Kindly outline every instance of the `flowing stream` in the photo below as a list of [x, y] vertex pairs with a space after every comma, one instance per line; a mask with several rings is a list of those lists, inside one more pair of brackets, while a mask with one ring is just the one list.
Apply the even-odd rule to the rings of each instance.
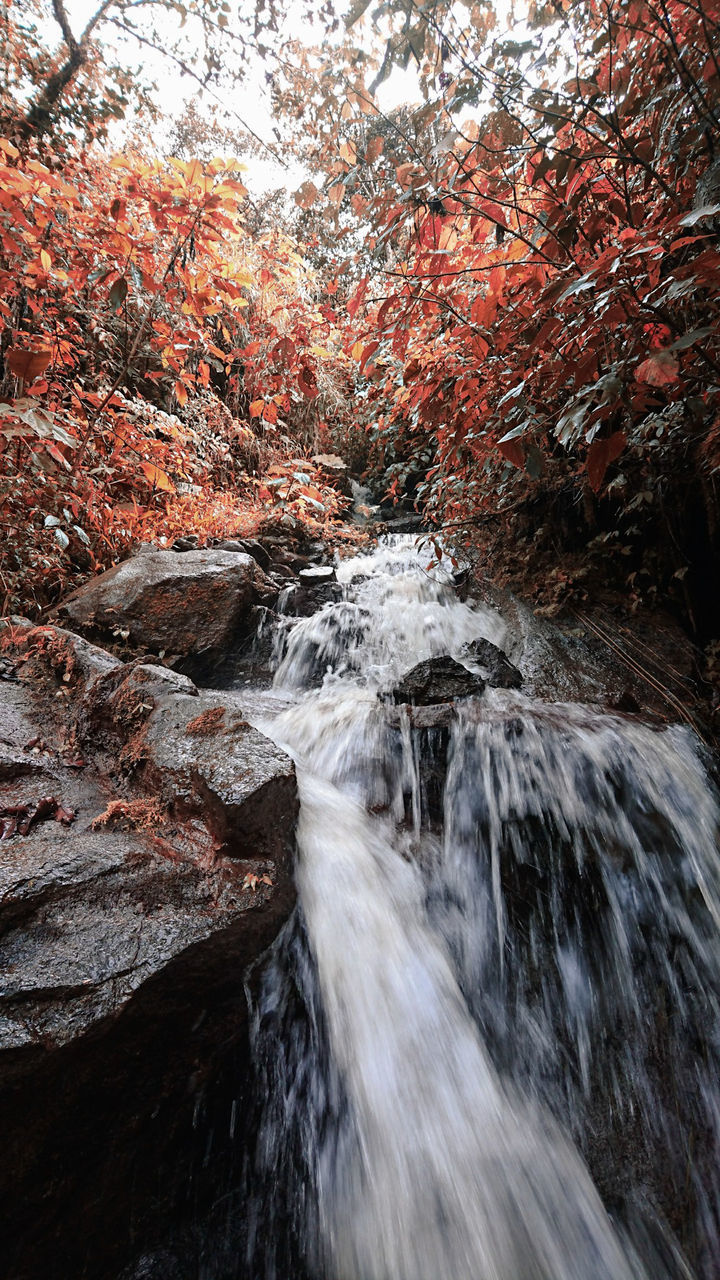
[[547, 704], [516, 691], [498, 690], [418, 714], [381, 698], [413, 664], [486, 637], [523, 665], [522, 640], [493, 609], [458, 601], [450, 577], [407, 539], [341, 564], [344, 598], [279, 628], [275, 691], [254, 718], [296, 760], [300, 792], [298, 909], [254, 985], [254, 1046], [263, 1111], [250, 1177], [248, 1271], [262, 1280], [663, 1280], [720, 1276], [720, 1021], [718, 811], [695, 737], [684, 727], [661, 728], [578, 704]]

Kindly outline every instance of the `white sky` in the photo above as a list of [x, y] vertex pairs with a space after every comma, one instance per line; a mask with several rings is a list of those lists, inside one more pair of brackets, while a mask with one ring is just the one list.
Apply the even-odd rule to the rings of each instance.
[[[100, 35], [104, 42], [117, 48], [130, 65], [142, 64], [149, 76], [158, 82], [163, 113], [168, 118], [167, 137], [173, 120], [181, 115], [187, 103], [195, 98], [202, 113], [211, 119], [216, 113], [220, 122], [224, 123], [221, 105], [208, 94], [202, 94], [197, 83], [166, 59], [106, 25]], [[264, 74], [273, 67], [272, 57], [265, 61], [259, 57], [249, 66], [245, 79], [221, 94], [223, 103], [248, 126], [276, 152], [279, 146], [272, 132], [273, 122], [269, 89]], [[290, 162], [287, 166], [276, 162], [268, 155], [253, 157], [245, 180], [252, 194], [258, 195], [281, 186], [293, 191], [308, 177], [300, 165]], [[377, 90], [378, 105], [386, 112], [403, 103], [420, 102], [420, 91], [412, 63], [406, 72], [396, 68]], [[308, 43], [327, 44], [327, 35], [320, 23], [316, 30], [304, 20], [299, 0], [295, 13], [291, 3], [282, 34]], [[98, 0], [66, 0], [66, 7], [74, 32], [79, 33], [98, 7]], [[513, 4], [513, 0], [494, 0], [500, 26], [510, 25], [525, 3]], [[122, 127], [118, 126], [116, 146], [122, 147]], [[55, 23], [49, 39], [58, 40], [59, 31]], [[156, 137], [153, 141], [157, 149], [162, 149], [163, 137]], [[228, 56], [232, 57], [232, 42], [228, 38]]]
[[[148, 74], [160, 85], [162, 110], [168, 118], [168, 132], [173, 119], [179, 117], [190, 100], [196, 100], [202, 113], [211, 118], [216, 114], [224, 124], [221, 104], [209, 94], [202, 93], [195, 81], [185, 75], [168, 60], [128, 38], [126, 42], [111, 26], [105, 26], [101, 33], [102, 42], [124, 50], [130, 64], [142, 63]], [[269, 89], [264, 74], [274, 66], [271, 58], [266, 61], [258, 57], [255, 66], [251, 64], [244, 79], [227, 92], [223, 90], [221, 101], [274, 150], [279, 149], [272, 131], [273, 121]], [[246, 180], [251, 191], [257, 194], [282, 186], [295, 190], [308, 176], [298, 164], [278, 164], [268, 155], [253, 158]], [[382, 109], [387, 111], [404, 102], [420, 100], [417, 82], [413, 69], [404, 72], [396, 68], [380, 88], [377, 97]], [[296, 38], [306, 43], [323, 43], [327, 38], [321, 26], [315, 32], [298, 13], [293, 14], [292, 5], [282, 32], [290, 39]], [[97, 8], [98, 0], [66, 0], [66, 8], [74, 31], [79, 34]], [[56, 40], [60, 31], [54, 25], [50, 40]], [[162, 139], [155, 139], [155, 146], [162, 146]], [[232, 56], [232, 44], [228, 41], [229, 55]], [[226, 122], [232, 127], [234, 116]]]

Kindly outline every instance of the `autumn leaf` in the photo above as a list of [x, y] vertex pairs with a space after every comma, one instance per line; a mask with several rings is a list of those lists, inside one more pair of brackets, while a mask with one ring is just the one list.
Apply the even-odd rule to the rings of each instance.
[[369, 140], [365, 152], [365, 158], [367, 163], [372, 164], [382, 155], [384, 147], [384, 141], [382, 137], [377, 136]]
[[318, 389], [316, 376], [313, 370], [309, 366], [304, 366], [300, 371], [298, 375], [297, 381], [299, 388], [308, 399], [313, 399], [318, 393]]
[[154, 464], [149, 462], [143, 462], [140, 465], [143, 472], [153, 488], [167, 491], [173, 493], [176, 491], [173, 483], [165, 472]]
[[10, 347], [5, 354], [5, 363], [12, 373], [24, 382], [31, 382], [42, 374], [49, 364], [51, 357], [51, 352], [47, 350], [29, 349], [18, 347]]
[[502, 455], [517, 468], [522, 469], [525, 467], [525, 450], [523, 445], [516, 439], [499, 441], [496, 446]]
[[635, 369], [635, 377], [638, 382], [643, 382], [653, 386], [659, 387], [670, 385], [679, 379], [679, 365], [676, 357], [669, 350], [665, 349], [654, 352]]
[[293, 361], [297, 353], [296, 347], [293, 341], [287, 337], [282, 337], [276, 344], [273, 349], [273, 353], [277, 359], [289, 364]]
[[302, 184], [300, 188], [294, 193], [294, 198], [299, 207], [306, 210], [310, 208], [317, 201], [319, 194], [318, 188], [309, 180]]
[[116, 310], [123, 304], [128, 293], [128, 283], [126, 277], [119, 277], [113, 284], [109, 293], [109, 302], [112, 309]]
[[589, 483], [594, 492], [598, 492], [602, 485], [607, 468], [621, 453], [627, 442], [625, 432], [619, 431], [604, 439], [596, 439], [590, 444], [587, 454], [587, 469]]

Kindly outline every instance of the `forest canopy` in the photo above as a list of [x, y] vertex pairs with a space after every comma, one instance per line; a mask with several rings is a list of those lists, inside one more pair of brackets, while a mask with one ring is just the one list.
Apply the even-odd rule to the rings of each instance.
[[[719, 360], [717, 312], [720, 220], [720, 7], [696, 0], [531, 3], [515, 14], [448, 0], [299, 4], [106, 0], [95, 8], [52, 0], [5, 1], [0, 134], [1, 484], [4, 612], [39, 613], [73, 583], [122, 557], [139, 540], [165, 540], [191, 530], [204, 539], [250, 530], [270, 514], [331, 526], [346, 501], [313, 458], [335, 453], [382, 498], [419, 509], [438, 553], [471, 551], [553, 611], [604, 582], [636, 601], [668, 601], [705, 643], [720, 631], [710, 580], [718, 564]], [[269, 96], [268, 121], [239, 107], [242, 77]], [[193, 89], [174, 119], [168, 118], [168, 82]], [[276, 183], [256, 180], [271, 156]]]

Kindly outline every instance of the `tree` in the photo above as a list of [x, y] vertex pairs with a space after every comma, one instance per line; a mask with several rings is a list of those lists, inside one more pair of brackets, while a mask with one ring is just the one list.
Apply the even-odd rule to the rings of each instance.
[[[484, 513], [508, 513], [546, 493], [544, 528], [557, 547], [565, 539], [620, 557], [634, 586], [644, 579], [681, 591], [690, 555], [690, 529], [679, 500], [694, 487], [705, 497], [705, 541], [718, 525], [714, 480], [718, 452], [717, 173], [716, 153], [720, 104], [717, 7], [676, 0], [654, 4], [599, 2], [535, 6], [526, 38], [489, 37], [487, 8], [437, 4], [428, 9], [400, 0], [382, 9], [394, 25], [379, 70], [413, 56], [426, 100], [410, 114], [413, 131], [390, 119], [398, 139], [392, 163], [383, 166], [381, 190], [363, 202], [359, 217], [374, 219], [372, 241], [389, 247], [383, 263], [358, 255], [365, 268], [349, 309], [348, 343], [364, 381], [367, 428], [384, 457], [393, 492], [408, 482], [437, 522], [469, 534]], [[361, 131], [381, 116], [369, 88], [352, 79], [358, 60], [347, 59], [344, 102], [334, 117], [336, 131]], [[337, 146], [326, 166], [325, 190], [358, 191], [367, 180], [367, 147]]]

